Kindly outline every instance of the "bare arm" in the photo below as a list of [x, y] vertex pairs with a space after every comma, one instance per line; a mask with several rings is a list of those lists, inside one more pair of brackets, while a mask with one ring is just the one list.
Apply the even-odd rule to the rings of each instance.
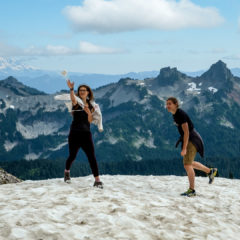
[[68, 78], [67, 83], [67, 84], [70, 90], [70, 98], [72, 102], [73, 105], [76, 105], [77, 103], [76, 97], [75, 96], [73, 88], [74, 90], [74, 82], [71, 82]]
[[189, 139], [189, 132], [188, 123], [186, 122], [185, 124], [184, 122], [181, 126], [184, 133], [183, 140], [183, 146], [181, 154], [182, 156], [186, 155], [187, 147]]
[[90, 124], [93, 120], [92, 112], [90, 110], [86, 105], [84, 108], [84, 110], [88, 115], [88, 120]]

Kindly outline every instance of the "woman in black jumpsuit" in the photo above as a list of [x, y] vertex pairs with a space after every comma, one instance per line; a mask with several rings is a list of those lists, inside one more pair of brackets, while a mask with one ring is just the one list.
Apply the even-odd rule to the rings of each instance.
[[70, 132], [68, 137], [69, 149], [69, 156], [67, 160], [64, 175], [64, 181], [68, 183], [71, 181], [70, 176], [70, 168], [72, 164], [75, 159], [79, 149], [82, 148], [87, 156], [93, 175], [95, 179], [94, 186], [96, 187], [103, 188], [103, 184], [100, 180], [99, 176], [98, 167], [95, 155], [94, 146], [90, 129], [90, 124], [93, 120], [92, 113], [95, 111], [90, 101], [93, 100], [93, 93], [89, 86], [85, 85], [80, 85], [78, 88], [77, 95], [81, 100], [83, 104], [79, 104], [76, 97], [74, 93], [74, 82], [70, 82], [68, 79], [67, 83], [70, 90], [70, 96], [72, 103], [72, 110], [73, 120], [70, 128]]

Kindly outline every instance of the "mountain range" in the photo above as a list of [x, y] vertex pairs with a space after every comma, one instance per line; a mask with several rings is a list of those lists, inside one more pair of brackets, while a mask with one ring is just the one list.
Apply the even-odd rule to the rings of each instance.
[[[192, 77], [173, 68], [168, 67], [162, 68], [156, 77], [140, 80], [128, 78], [122, 78], [117, 83], [113, 83], [94, 89], [95, 101], [100, 104], [103, 115], [104, 133], [99, 133], [94, 125], [92, 129], [97, 158], [99, 162], [142, 161], [157, 159], [164, 161], [175, 158], [180, 158], [179, 149], [175, 149], [175, 143], [178, 138], [178, 133], [173, 121], [171, 114], [165, 110], [165, 101], [170, 96], [175, 96], [180, 100], [182, 109], [186, 111], [194, 122], [195, 127], [203, 138], [205, 145], [205, 159], [214, 158], [209, 164], [218, 164], [222, 171], [223, 176], [228, 176], [230, 171], [234, 172], [234, 176], [240, 176], [236, 167], [239, 163], [238, 158], [240, 151], [240, 125], [239, 121], [240, 111], [240, 78], [233, 75], [224, 62], [219, 61], [198, 77]], [[23, 84], [13, 77], [8, 77], [0, 82], [0, 158], [3, 163], [23, 159], [28, 160], [47, 159], [52, 160], [67, 157], [68, 152], [67, 138], [72, 117], [66, 105], [69, 93], [68, 91], [62, 91], [52, 94], [48, 94]], [[81, 152], [78, 158], [85, 161], [85, 156]], [[234, 162], [225, 159], [235, 159]], [[162, 161], [163, 167], [167, 164]]]
[[[30, 87], [35, 88], [41, 91], [51, 94], [55, 93], [64, 89], [66, 89], [66, 84], [60, 70], [58, 71], [43, 70], [29, 65], [13, 58], [6, 58], [0, 57], [0, 79], [4, 79], [10, 76], [12, 76], [17, 79], [24, 84]], [[73, 72], [68, 72], [68, 77], [72, 80], [77, 84], [83, 83], [87, 84], [94, 89], [111, 83], [115, 83], [119, 81], [119, 79], [126, 78], [130, 78], [134, 79], [143, 80], [147, 78], [154, 78], [159, 75], [159, 71], [153, 70], [155, 71], [131, 72], [123, 74], [105, 74]], [[205, 71], [201, 69], [200, 71], [190, 72], [183, 72], [187, 75], [193, 77], [201, 76]], [[240, 77], [240, 68], [234, 68], [230, 70], [234, 75]]]

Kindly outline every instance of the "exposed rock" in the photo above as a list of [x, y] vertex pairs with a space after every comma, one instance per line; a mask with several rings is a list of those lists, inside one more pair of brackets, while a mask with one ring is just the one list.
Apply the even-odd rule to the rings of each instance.
[[8, 173], [2, 169], [0, 167], [0, 186], [1, 184], [16, 183], [21, 182], [23, 181], [14, 176]]

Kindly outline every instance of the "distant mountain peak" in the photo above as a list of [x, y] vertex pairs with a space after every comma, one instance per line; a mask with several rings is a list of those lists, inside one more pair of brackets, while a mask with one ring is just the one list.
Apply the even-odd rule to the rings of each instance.
[[16, 71], [31, 70], [36, 70], [38, 69], [34, 67], [29, 65], [24, 64], [23, 61], [15, 59], [16, 58], [6, 58], [0, 57], [0, 71], [4, 71], [8, 70], [6, 71], [12, 70]]
[[4, 80], [2, 80], [11, 84], [20, 83], [18, 84], [24, 85], [17, 80], [17, 79], [12, 76], [10, 76]]
[[212, 65], [211, 65], [210, 69], [203, 74], [202, 73], [201, 77], [214, 80], [217, 81], [226, 81], [232, 78], [233, 76], [231, 72], [227, 67], [227, 66], [223, 61], [219, 60], [219, 61]]
[[186, 77], [186, 75], [178, 71], [176, 67], [173, 68], [167, 67], [160, 69], [160, 73], [156, 78], [157, 80], [159, 85], [163, 86], [172, 85], [181, 78], [184, 77]]
[[33, 95], [45, 95], [45, 93], [36, 89], [29, 87], [25, 85], [19, 81], [15, 78], [11, 76], [9, 76], [9, 77], [5, 79], [0, 81], [0, 86], [7, 89], [11, 90], [13, 93], [13, 94], [22, 96]]
[[0, 80], [0, 85], [7, 86], [12, 86], [17, 88], [20, 87], [25, 87], [25, 85], [19, 81], [14, 77], [12, 76], [7, 77], [6, 79], [2, 80]]
[[222, 60], [218, 60], [215, 64], [212, 65], [221, 65], [225, 67], [227, 67], [227, 66]]

